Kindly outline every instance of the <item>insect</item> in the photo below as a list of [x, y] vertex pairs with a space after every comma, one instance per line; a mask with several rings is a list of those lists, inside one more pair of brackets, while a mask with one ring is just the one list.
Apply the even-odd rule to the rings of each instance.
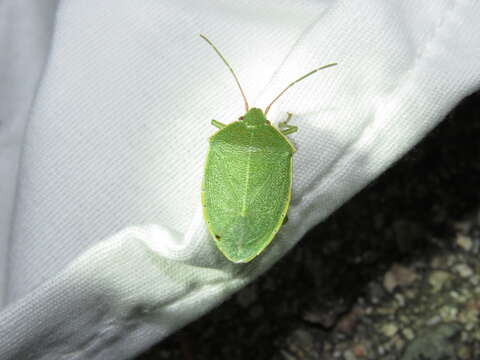
[[325, 65], [310, 72], [289, 84], [263, 111], [258, 108], [250, 108], [245, 94], [233, 69], [213, 43], [205, 35], [200, 35], [215, 51], [226, 65], [236, 81], [243, 99], [246, 113], [237, 120], [227, 125], [215, 120], [210, 123], [219, 129], [209, 140], [209, 148], [202, 186], [202, 202], [205, 220], [209, 230], [219, 250], [231, 261], [237, 263], [249, 262], [266, 248], [286, 221], [291, 196], [292, 178], [292, 157], [296, 149], [286, 136], [297, 131], [297, 127], [288, 124], [293, 114], [289, 113], [287, 119], [279, 123], [278, 128], [273, 127], [266, 117], [271, 107], [290, 87], [318, 71], [336, 65], [336, 63]]

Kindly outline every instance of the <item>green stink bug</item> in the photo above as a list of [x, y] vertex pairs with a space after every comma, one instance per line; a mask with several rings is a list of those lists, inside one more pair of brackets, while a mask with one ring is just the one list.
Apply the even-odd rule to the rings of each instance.
[[231, 261], [237, 263], [248, 262], [261, 253], [272, 240], [285, 221], [291, 197], [292, 177], [292, 156], [296, 149], [285, 136], [297, 131], [297, 126], [287, 125], [292, 115], [288, 113], [287, 119], [279, 124], [277, 130], [265, 117], [273, 104], [293, 85], [320, 70], [337, 64], [335, 63], [325, 65], [310, 72], [291, 83], [266, 107], [265, 112], [257, 108], [250, 108], [243, 90], [237, 77], [232, 68], [223, 56], [207, 37], [200, 35], [215, 51], [226, 65], [236, 81], [244, 101], [246, 114], [230, 124], [226, 125], [214, 120], [210, 123], [219, 129], [209, 140], [209, 147], [202, 187], [202, 204], [208, 229], [214, 239], [219, 250]]

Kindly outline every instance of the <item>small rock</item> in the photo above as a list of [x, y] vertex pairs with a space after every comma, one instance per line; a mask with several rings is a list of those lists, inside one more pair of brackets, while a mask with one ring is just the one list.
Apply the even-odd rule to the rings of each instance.
[[383, 284], [386, 290], [392, 292], [397, 286], [401, 287], [411, 285], [417, 278], [417, 273], [412, 269], [398, 264], [394, 264], [389, 271], [385, 274]]
[[393, 347], [394, 339], [390, 339], [390, 341], [388, 341], [382, 344], [383, 347], [386, 352], [390, 352], [391, 351]]
[[405, 345], [405, 341], [400, 337], [399, 338], [398, 334], [394, 341], [394, 345], [397, 352], [401, 351]]
[[476, 297], [468, 301], [465, 305], [466, 307], [476, 311], [479, 312], [480, 312], [480, 297]]
[[428, 320], [426, 321], [427, 325], [436, 325], [436, 324], [440, 323], [441, 319], [442, 318], [438, 315], [436, 315], [434, 316]]
[[468, 295], [466, 298], [465, 295], [466, 294], [462, 294], [454, 290], [453, 290], [449, 292], [450, 296], [458, 302], [463, 302], [467, 300], [468, 299]]
[[448, 268], [452, 267], [455, 263], [457, 261], [456, 256], [456, 254], [450, 254], [446, 256], [444, 266], [446, 266]]
[[402, 333], [406, 339], [410, 341], [414, 339], [415, 335], [414, 331], [410, 328], [404, 328], [402, 331]]
[[436, 256], [431, 259], [430, 264], [431, 267], [436, 269], [438, 268], [442, 268], [445, 264], [445, 260], [443, 257], [439, 256]]
[[294, 359], [311, 359], [316, 352], [315, 341], [314, 335], [310, 332], [304, 329], [296, 329], [287, 339], [288, 353], [295, 355]]
[[391, 323], [388, 323], [383, 325], [381, 330], [383, 334], [387, 336], [387, 337], [391, 337], [397, 333], [398, 329], [398, 328], [395, 324]]
[[472, 248], [473, 243], [471, 237], [462, 234], [458, 234], [455, 241], [457, 245], [466, 251], [470, 251]]
[[457, 319], [458, 311], [458, 310], [456, 307], [448, 305], [446, 305], [439, 309], [439, 311], [440, 315], [445, 322], [453, 321]]
[[370, 282], [368, 285], [368, 293], [370, 301], [374, 304], [378, 304], [381, 300], [386, 294], [385, 290], [384, 289], [381, 285], [376, 282]]
[[478, 319], [480, 315], [480, 299], [472, 299], [465, 304], [464, 303], [464, 307], [458, 316], [459, 321], [464, 324], [467, 328], [471, 328], [473, 326], [477, 326], [478, 322]]
[[353, 352], [352, 350], [346, 350], [343, 355], [344, 355], [344, 359], [347, 360], [357, 360], [357, 358]]
[[475, 286], [479, 284], [480, 284], [480, 277], [478, 276], [471, 276], [469, 280], [471, 284]]
[[363, 314], [363, 310], [359, 307], [355, 306], [350, 312], [343, 316], [341, 318], [338, 322], [336, 328], [338, 330], [347, 333], [351, 333], [358, 321], [360, 316]]
[[472, 239], [473, 243], [471, 252], [475, 253], [476, 254], [480, 252], [480, 226], [478, 227], [475, 228], [477, 229], [473, 232], [472, 230]]
[[348, 305], [341, 299], [334, 298], [330, 299], [324, 299], [320, 302], [312, 302], [313, 306], [307, 306], [302, 315], [303, 320], [310, 323], [320, 325], [326, 329], [332, 328], [338, 321], [341, 315], [348, 311], [349, 309]]
[[453, 277], [451, 274], [445, 271], [441, 270], [433, 270], [428, 277], [428, 282], [431, 286], [434, 293], [436, 293], [440, 291], [448, 281], [450, 281]]
[[280, 352], [283, 357], [283, 359], [288, 360], [297, 360], [294, 357], [284, 350], [281, 350]]
[[381, 356], [383, 356], [385, 353], [386, 352], [383, 346], [381, 344], [377, 349], [378, 354]]
[[454, 269], [461, 277], [465, 278], [469, 277], [473, 275], [473, 271], [471, 267], [466, 264], [462, 263], [455, 266]]
[[416, 299], [418, 294], [418, 291], [417, 291], [413, 289], [409, 289], [404, 292], [404, 294], [405, 294], [407, 298], [412, 299]]
[[302, 317], [306, 321], [310, 323], [320, 325], [326, 329], [333, 327], [337, 322], [339, 316], [339, 312], [334, 309], [316, 309], [310, 310], [305, 312]]
[[383, 307], [378, 307], [376, 310], [376, 314], [387, 315], [391, 315], [395, 313], [396, 311], [396, 309], [394, 307], [390, 306], [385, 306]]
[[391, 272], [387, 272], [384, 277], [383, 284], [386, 290], [390, 292], [391, 292], [396, 288], [397, 284], [394, 274]]
[[470, 335], [467, 331], [463, 330], [460, 335], [460, 342], [465, 343], [469, 343], [471, 340]]
[[455, 360], [456, 358], [455, 345], [457, 341], [454, 336], [459, 333], [460, 327], [454, 323], [440, 325], [432, 329], [427, 329], [409, 344], [401, 360], [416, 360], [420, 359], [439, 360]]
[[352, 350], [356, 357], [360, 358], [364, 358], [367, 357], [367, 351], [364, 345], [362, 344], [354, 344], [352, 348]]
[[397, 301], [399, 307], [403, 307], [404, 306], [406, 302], [405, 303], [405, 298], [402, 294], [398, 293], [396, 295], [395, 293], [395, 298]]
[[[336, 347], [339, 348], [339, 344], [341, 344], [345, 339], [346, 341], [347, 337], [344, 333], [340, 332], [333, 332], [332, 335], [331, 339], [335, 341], [336, 343]], [[344, 350], [348, 347], [346, 346], [345, 345], [343, 350]]]

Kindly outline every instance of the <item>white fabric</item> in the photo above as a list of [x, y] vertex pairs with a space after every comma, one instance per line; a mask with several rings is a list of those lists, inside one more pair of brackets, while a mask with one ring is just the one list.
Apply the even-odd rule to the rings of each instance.
[[9, 239], [14, 202], [19, 159], [23, 134], [26, 122], [36, 89], [39, 77], [45, 61], [53, 26], [53, 15], [58, 0], [46, 0], [41, 3], [28, 0], [6, 1], [0, 1], [0, 179], [0, 306], [5, 303], [7, 284]]
[[[0, 160], [2, 180], [1, 247], [5, 306], [0, 316], [0, 359], [128, 359], [215, 306], [278, 260], [314, 225], [321, 221], [413, 146], [447, 114], [457, 102], [477, 88], [480, 82], [480, 3], [473, 0], [401, 1], [284, 1], [104, 0], [44, 2], [0, 1], [0, 76], [1, 108], [10, 107], [0, 113]], [[252, 105], [263, 107], [290, 81], [316, 67], [336, 60], [340, 65], [317, 74], [288, 91], [268, 115], [274, 123], [283, 119], [287, 111], [295, 113], [291, 123], [300, 127], [298, 133], [290, 136], [298, 148], [294, 158], [294, 194], [288, 222], [265, 253], [248, 265], [231, 264], [220, 255], [206, 231], [201, 212], [200, 185], [209, 136], [216, 130], [209, 123], [212, 118], [228, 123], [243, 114], [242, 101], [231, 75], [210, 47], [197, 34], [206, 34], [221, 50], [237, 72]], [[26, 33], [16, 26], [41, 8], [43, 13]], [[19, 148], [23, 151], [18, 178], [16, 172]], [[48, 49], [48, 61], [42, 72], [42, 63]], [[4, 8], [17, 9], [6, 15]], [[48, 35], [53, 28], [50, 49]], [[28, 119], [24, 138], [21, 133]]]

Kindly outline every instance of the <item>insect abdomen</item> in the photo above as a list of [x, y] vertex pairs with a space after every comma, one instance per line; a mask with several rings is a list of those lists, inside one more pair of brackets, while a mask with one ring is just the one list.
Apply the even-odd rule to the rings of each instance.
[[250, 260], [263, 250], [271, 241], [282, 224], [290, 201], [291, 175], [291, 160], [292, 154], [287, 148], [269, 145], [265, 147], [265, 142], [257, 144], [255, 140], [257, 134], [249, 134], [251, 138], [247, 145], [246, 138], [242, 139], [243, 144], [239, 144], [238, 135], [235, 142], [229, 142], [224, 138], [220, 137], [213, 140], [210, 145], [203, 187], [204, 195], [205, 215], [209, 229], [216, 241], [218, 246], [227, 258], [235, 262], [245, 262]]

